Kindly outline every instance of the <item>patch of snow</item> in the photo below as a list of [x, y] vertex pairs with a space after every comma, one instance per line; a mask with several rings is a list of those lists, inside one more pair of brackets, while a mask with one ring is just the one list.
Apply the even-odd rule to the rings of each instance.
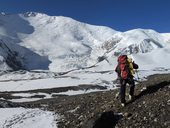
[[42, 98], [22, 98], [16, 99], [17, 98], [8, 100], [9, 101], [18, 103], [27, 102], [31, 102], [35, 101], [42, 100]]
[[45, 111], [38, 109], [34, 109], [16, 108], [0, 108], [0, 117], [1, 115], [0, 122], [0, 127], [5, 128], [57, 128], [57, 124], [56, 119], [60, 117], [59, 116], [54, 114], [53, 112]]
[[66, 92], [55, 93], [58, 95], [69, 95], [69, 96], [73, 95], [84, 94], [92, 92], [102, 91], [104, 90], [94, 89], [91, 89], [87, 90], [80, 90], [76, 91], [70, 90]]

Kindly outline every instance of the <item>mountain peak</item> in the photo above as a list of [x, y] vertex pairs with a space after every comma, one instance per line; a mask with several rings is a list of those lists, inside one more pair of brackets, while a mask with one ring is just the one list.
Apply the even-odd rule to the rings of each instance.
[[26, 12], [22, 14], [24, 15], [22, 16], [27, 17], [34, 17], [38, 15], [45, 15], [47, 14], [36, 12]]
[[136, 34], [140, 34], [138, 35], [142, 34], [147, 35], [149, 33], [156, 33], [154, 34], [159, 33], [154, 30], [150, 29], [143, 29], [139, 28], [137, 29], [133, 29], [125, 32], [123, 33], [134, 34], [132, 35]]

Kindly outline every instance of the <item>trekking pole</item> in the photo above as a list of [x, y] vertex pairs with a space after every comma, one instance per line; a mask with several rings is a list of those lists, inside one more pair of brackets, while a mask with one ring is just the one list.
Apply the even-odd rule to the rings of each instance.
[[137, 75], [137, 79], [139, 80], [140, 79], [139, 76], [137, 68], [135, 71]]

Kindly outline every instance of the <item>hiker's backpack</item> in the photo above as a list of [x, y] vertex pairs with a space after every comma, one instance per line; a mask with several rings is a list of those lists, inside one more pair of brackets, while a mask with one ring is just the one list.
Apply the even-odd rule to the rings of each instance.
[[122, 55], [118, 57], [118, 64], [115, 70], [118, 74], [118, 78], [119, 77], [123, 79], [125, 79], [129, 78], [130, 74], [129, 63], [128, 64], [128, 59], [127, 55]]

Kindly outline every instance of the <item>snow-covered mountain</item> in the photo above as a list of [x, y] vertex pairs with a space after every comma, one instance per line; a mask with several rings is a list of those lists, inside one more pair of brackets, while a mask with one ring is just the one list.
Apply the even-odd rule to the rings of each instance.
[[[87, 66], [90, 61], [91, 60], [102, 53], [101, 46], [102, 43], [116, 33], [116, 31], [106, 27], [89, 25], [84, 23], [79, 22], [67, 17], [57, 16], [59, 17], [53, 16], [48, 16], [44, 14], [31, 12], [29, 13], [14, 15], [5, 15], [4, 13], [0, 15], [0, 37], [1, 41], [8, 46], [11, 50], [15, 51], [18, 55], [18, 61], [22, 62], [22, 67], [28, 69], [48, 69], [52, 71], [63, 71], [76, 68], [83, 67]], [[6, 58], [2, 53], [1, 56], [2, 58]], [[6, 61], [6, 65], [10, 66]]]
[[114, 55], [124, 54], [128, 54], [145, 53], [150, 52], [158, 48], [162, 48], [167, 46], [168, 45], [169, 38], [168, 40], [169, 36], [168, 34], [161, 34], [153, 30], [135, 29], [125, 32], [119, 32], [113, 35], [111, 39], [105, 42], [105, 47], [109, 50], [114, 50]]
[[169, 54], [170, 38], [170, 34], [168, 33], [165, 34], [159, 33], [153, 30], [136, 29], [125, 32], [119, 32], [107, 27], [101, 26], [96, 26], [83, 23], [77, 21], [73, 19], [67, 17], [57, 16], [49, 16], [45, 14], [30, 12], [22, 14], [17, 14], [13, 15], [2, 13], [0, 15], [0, 66], [1, 70], [17, 69], [21, 68], [31, 70], [36, 70], [40, 69], [53, 71], [58, 72], [68, 71], [74, 69], [78, 69], [94, 65], [99, 61], [99, 57], [106, 56], [110, 59], [115, 57], [121, 54], [137, 55], [145, 53], [145, 55], [154, 51], [154, 50], [167, 48], [166, 52], [163, 54]]

